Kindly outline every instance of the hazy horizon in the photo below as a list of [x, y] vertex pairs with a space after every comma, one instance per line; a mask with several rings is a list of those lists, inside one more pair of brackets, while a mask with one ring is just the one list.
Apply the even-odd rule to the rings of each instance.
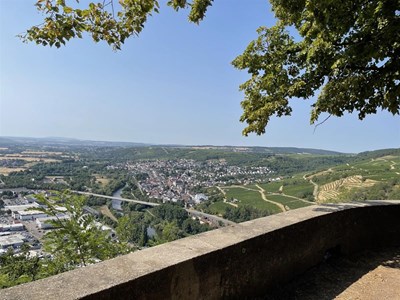
[[247, 148], [245, 147], [276, 148], [288, 148], [311, 149], [338, 152], [345, 154], [355, 154], [363, 152], [380, 150], [385, 149], [396, 149], [400, 148], [400, 147], [376, 148], [377, 149], [364, 150], [357, 152], [349, 152], [334, 150], [326, 148], [322, 148], [304, 147], [296, 145], [285, 146], [275, 145], [268, 146], [256, 145], [247, 146], [231, 144], [212, 144], [208, 143], [202, 144], [193, 144], [171, 143], [166, 144], [164, 143], [152, 143], [140, 141], [114, 140], [109, 140], [87, 139], [83, 139], [75, 137], [49, 136], [0, 136], [0, 138], [13, 138], [22, 139], [26, 138], [29, 139], [50, 140], [55, 139], [64, 140], [73, 140], [83, 142], [90, 142], [113, 143], [129, 143], [142, 145], [147, 146], [163, 146], [202, 147], [238, 147], [238, 148], [242, 147]]

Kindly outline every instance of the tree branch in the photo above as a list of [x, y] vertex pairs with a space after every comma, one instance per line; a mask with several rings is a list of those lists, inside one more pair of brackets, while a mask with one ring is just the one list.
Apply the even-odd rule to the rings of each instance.
[[318, 126], [319, 126], [326, 122], [332, 115], [331, 114], [321, 122], [315, 125], [313, 133], [314, 134]]

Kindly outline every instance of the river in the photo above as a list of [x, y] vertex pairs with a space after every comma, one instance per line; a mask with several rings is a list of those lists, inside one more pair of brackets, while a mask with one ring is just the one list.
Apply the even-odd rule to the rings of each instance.
[[[118, 211], [122, 211], [122, 209], [121, 205], [122, 201], [121, 200], [113, 199], [112, 200], [112, 208]], [[112, 197], [117, 197], [121, 198], [121, 194], [124, 187], [121, 188], [115, 191], [112, 195]]]

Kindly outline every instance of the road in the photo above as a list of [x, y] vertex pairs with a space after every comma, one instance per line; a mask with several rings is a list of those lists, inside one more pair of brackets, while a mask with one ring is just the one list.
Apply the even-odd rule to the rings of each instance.
[[76, 191], [72, 190], [71, 192], [72, 192], [83, 195], [99, 197], [113, 200], [113, 199], [122, 201], [129, 202], [137, 203], [149, 206], [157, 206], [161, 205], [159, 203], [155, 203], [137, 200], [130, 199], [119, 197], [107, 196], [105, 195], [92, 193], [88, 192]]
[[198, 217], [203, 217], [208, 219], [218, 221], [216, 222], [221, 222], [225, 225], [233, 225], [237, 224], [237, 223], [224, 219], [220, 217], [202, 212], [196, 210], [190, 209], [185, 209], [189, 214]]
[[[71, 192], [72, 192], [83, 195], [99, 197], [109, 199], [113, 199], [128, 202], [138, 203], [141, 204], [155, 207], [161, 205], [158, 203], [146, 202], [144, 201], [129, 199], [126, 198], [109, 196], [87, 192], [77, 191], [72, 190]], [[209, 214], [192, 209], [185, 209], [190, 215], [194, 215], [194, 216], [207, 218], [207, 219], [216, 221], [217, 222], [221, 222], [225, 225], [233, 225], [237, 224], [233, 222], [214, 215]]]

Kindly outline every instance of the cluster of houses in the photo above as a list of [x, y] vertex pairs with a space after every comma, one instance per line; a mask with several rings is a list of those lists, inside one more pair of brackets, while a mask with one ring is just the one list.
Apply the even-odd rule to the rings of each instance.
[[208, 199], [204, 194], [196, 194], [200, 187], [212, 187], [217, 185], [246, 184], [250, 183], [270, 175], [273, 171], [266, 167], [246, 167], [230, 166], [223, 160], [211, 160], [203, 162], [190, 159], [178, 159], [176, 160], [151, 160], [131, 162], [108, 167], [113, 169], [118, 168], [122, 168], [126, 169], [137, 178], [141, 191], [146, 194], [149, 198], [159, 199], [165, 202], [173, 202], [182, 201], [190, 206], [201, 202]]

